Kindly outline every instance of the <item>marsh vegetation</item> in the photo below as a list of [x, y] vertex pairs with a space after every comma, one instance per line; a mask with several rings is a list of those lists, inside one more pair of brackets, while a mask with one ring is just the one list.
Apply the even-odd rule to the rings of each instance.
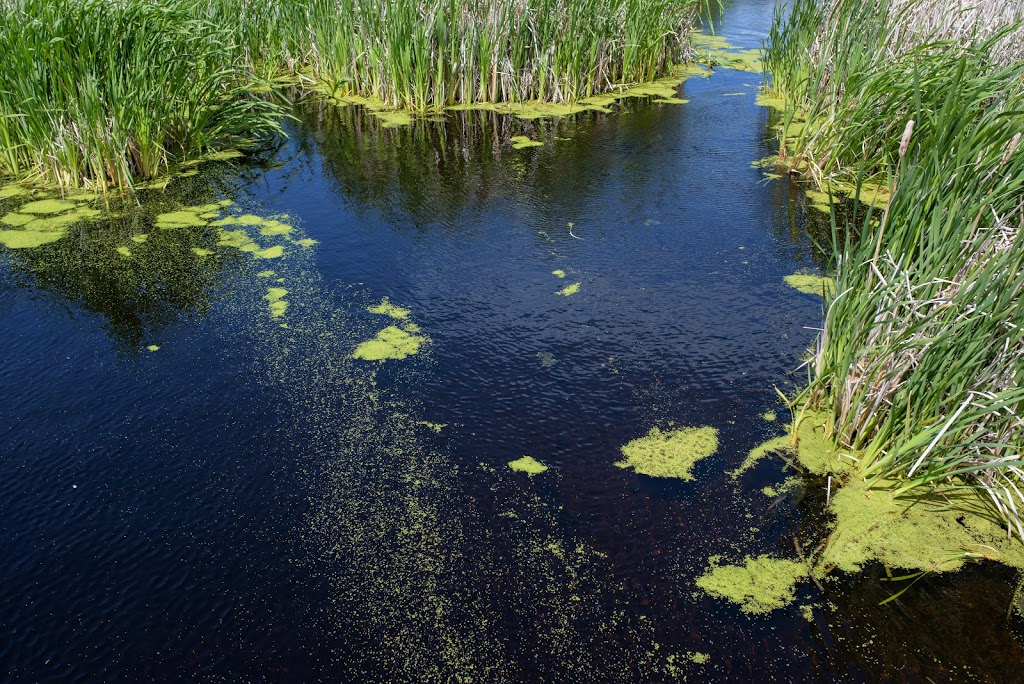
[[844, 226], [833, 213], [836, 294], [827, 298], [824, 328], [813, 360], [813, 375], [807, 401], [827, 411], [829, 434], [860, 456], [860, 473], [871, 478], [896, 477], [900, 492], [924, 485], [982, 488], [1003, 517], [1008, 529], [1022, 536], [1024, 414], [1024, 151], [1020, 146], [1024, 122], [1022, 9], [1014, 3], [979, 2], [966, 9], [951, 3], [894, 0], [866, 3], [797, 0], [787, 15], [778, 9], [764, 61], [773, 75], [772, 88], [782, 107], [779, 164], [828, 192], [856, 198]]

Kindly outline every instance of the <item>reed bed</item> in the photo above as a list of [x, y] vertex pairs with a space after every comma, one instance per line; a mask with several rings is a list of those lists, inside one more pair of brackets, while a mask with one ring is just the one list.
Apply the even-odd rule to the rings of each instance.
[[232, 33], [198, 16], [194, 5], [175, 2], [108, 2], [104, 0], [10, 0], [0, 4], [0, 158], [0, 175], [39, 179], [67, 187], [122, 188], [165, 173], [174, 165], [219, 148], [243, 146], [277, 129], [278, 107], [248, 93], [249, 80], [234, 58]]
[[391, 107], [423, 111], [479, 103], [540, 101], [547, 102], [573, 101], [627, 85], [653, 80], [689, 56], [688, 35], [705, 0], [409, 0], [278, 0], [271, 4], [247, 0], [210, 0], [209, 11], [216, 21], [236, 27], [236, 40], [246, 59], [266, 71], [282, 65], [293, 70], [306, 69], [335, 96], [356, 95], [380, 99]]
[[[863, 223], [846, 225], [843, 238], [834, 237], [837, 294], [828, 302], [823, 331], [818, 341], [807, 400], [830, 413], [832, 435], [841, 443], [862, 453], [861, 472], [871, 478], [898, 478], [904, 491], [925, 485], [983, 488], [1012, 531], [1024, 538], [1024, 460], [1024, 146], [1020, 143], [1024, 125], [1024, 60], [1008, 49], [1020, 28], [977, 21], [966, 33], [934, 13], [950, 11], [931, 1], [823, 4], [812, 0], [797, 0], [788, 17], [778, 13], [767, 60], [788, 106], [784, 120], [800, 129], [799, 135], [782, 136], [794, 171], [807, 172], [824, 184], [838, 177], [857, 184], [867, 177], [881, 178], [893, 195], [887, 207], [868, 211]], [[891, 44], [902, 36], [915, 36], [915, 40]]]

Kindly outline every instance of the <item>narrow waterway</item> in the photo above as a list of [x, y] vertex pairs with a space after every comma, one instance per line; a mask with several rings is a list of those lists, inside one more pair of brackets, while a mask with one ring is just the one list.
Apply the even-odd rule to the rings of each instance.
[[[735, 480], [730, 474], [756, 444], [782, 433], [787, 414], [777, 397], [806, 378], [801, 364], [822, 314], [822, 299], [787, 287], [784, 276], [821, 267], [826, 220], [809, 212], [798, 188], [751, 165], [775, 150], [769, 110], [756, 104], [758, 73], [718, 67], [679, 86], [685, 105], [626, 99], [615, 110], [532, 122], [487, 112], [464, 112], [390, 129], [363, 110], [298, 98], [286, 140], [252, 160], [220, 164], [174, 180], [161, 197], [32, 250], [0, 250], [0, 390], [0, 670], [10, 681], [553, 681], [990, 679], [1013, 678], [1024, 654], [1007, 619], [1013, 575], [991, 566], [921, 581], [897, 603], [876, 605], [893, 590], [877, 580], [882, 570], [799, 587], [793, 605], [759, 617], [701, 591], [694, 582], [711, 564], [764, 554], [795, 558], [794, 534], [823, 525], [823, 500], [811, 484], [772, 491], [794, 473], [768, 460]], [[622, 446], [659, 428], [705, 426], [718, 430], [718, 450], [695, 466], [692, 480], [653, 478], [617, 466]], [[736, 50], [758, 48], [771, 23], [772, 1], [727, 1], [715, 28]], [[376, 362], [353, 353], [388, 328], [410, 355]], [[165, 217], [183, 204], [233, 230]], [[548, 467], [532, 477], [507, 466], [525, 455]], [[0, 199], [0, 213], [14, 211], [24, 198]], [[519, 134], [544, 145], [512, 149]]]

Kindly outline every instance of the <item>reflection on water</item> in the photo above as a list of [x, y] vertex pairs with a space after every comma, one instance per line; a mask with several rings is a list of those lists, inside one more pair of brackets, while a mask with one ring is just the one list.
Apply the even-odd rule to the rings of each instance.
[[[821, 265], [830, 228], [786, 181], [769, 181], [751, 163], [772, 153], [771, 113], [754, 105], [757, 76], [724, 70], [682, 85], [688, 105], [628, 101], [616, 112], [528, 122], [480, 111], [385, 130], [358, 108], [299, 102], [289, 136], [257, 164], [212, 167], [113, 219], [81, 225], [61, 241], [0, 256], [0, 331], [10, 356], [1, 373], [0, 552], [0, 662], [15, 681], [231, 678], [283, 681], [650, 681], [671, 679], [794, 680], [973, 676], [994, 679], [1013, 671], [1022, 653], [1003, 627], [1011, 579], [999, 570], [924, 580], [909, 598], [879, 609], [885, 589], [873, 574], [798, 587], [796, 604], [762, 618], [700, 593], [694, 582], [715, 555], [729, 564], [764, 554], [797, 559], [793, 540], [818, 537], [826, 521], [821, 483], [789, 483], [783, 465], [766, 459], [734, 481], [729, 476], [755, 444], [779, 433], [786, 417], [773, 388], [788, 389], [822, 312], [820, 299], [787, 288], [784, 275]], [[706, 426], [717, 430], [718, 451], [694, 464], [692, 481], [650, 477], [617, 467], [622, 446], [653, 431]], [[727, 2], [719, 26], [740, 47], [755, 47], [768, 20], [769, 2]], [[423, 338], [414, 355], [379, 361], [354, 357], [357, 347], [392, 326]], [[157, 215], [224, 199], [234, 206], [177, 218], [178, 228], [159, 229]], [[548, 467], [532, 477], [507, 466], [527, 455]], [[545, 145], [514, 150], [512, 138], [521, 134]]]

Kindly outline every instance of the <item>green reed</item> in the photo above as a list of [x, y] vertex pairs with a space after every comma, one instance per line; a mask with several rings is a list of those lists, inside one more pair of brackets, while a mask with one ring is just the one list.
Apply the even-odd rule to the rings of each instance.
[[393, 107], [423, 110], [484, 102], [571, 101], [627, 85], [651, 80], [688, 56], [688, 35], [705, 0], [399, 0], [278, 0], [269, 5], [251, 0], [209, 0], [209, 16], [235, 28], [237, 43], [253, 63], [308, 71], [335, 94], [377, 97]]
[[164, 174], [171, 166], [219, 148], [245, 146], [255, 138], [276, 130], [279, 108], [247, 93], [249, 81], [234, 59], [232, 33], [198, 16], [194, 5], [178, 2], [107, 2], [103, 0], [11, 0], [0, 4], [0, 157], [0, 175], [35, 178], [65, 186], [124, 187]]
[[[861, 452], [864, 476], [900, 478], [904, 489], [933, 484], [984, 488], [1012, 530], [1024, 537], [1020, 516], [1024, 502], [1024, 249], [1024, 86], [1024, 61], [1005, 52], [1018, 29], [1014, 24], [935, 42], [911, 26], [923, 16], [919, 3], [833, 3], [796, 0], [788, 17], [778, 13], [766, 61], [773, 72], [775, 89], [787, 99], [786, 121], [799, 133], [782, 137], [791, 167], [820, 181], [879, 179], [894, 193], [887, 208], [869, 208], [862, 224], [846, 224], [843, 239], [834, 238], [837, 292], [827, 306], [824, 328], [817, 344], [809, 400], [830, 412], [833, 433], [839, 442]], [[911, 35], [918, 40], [891, 44], [895, 37]]]

